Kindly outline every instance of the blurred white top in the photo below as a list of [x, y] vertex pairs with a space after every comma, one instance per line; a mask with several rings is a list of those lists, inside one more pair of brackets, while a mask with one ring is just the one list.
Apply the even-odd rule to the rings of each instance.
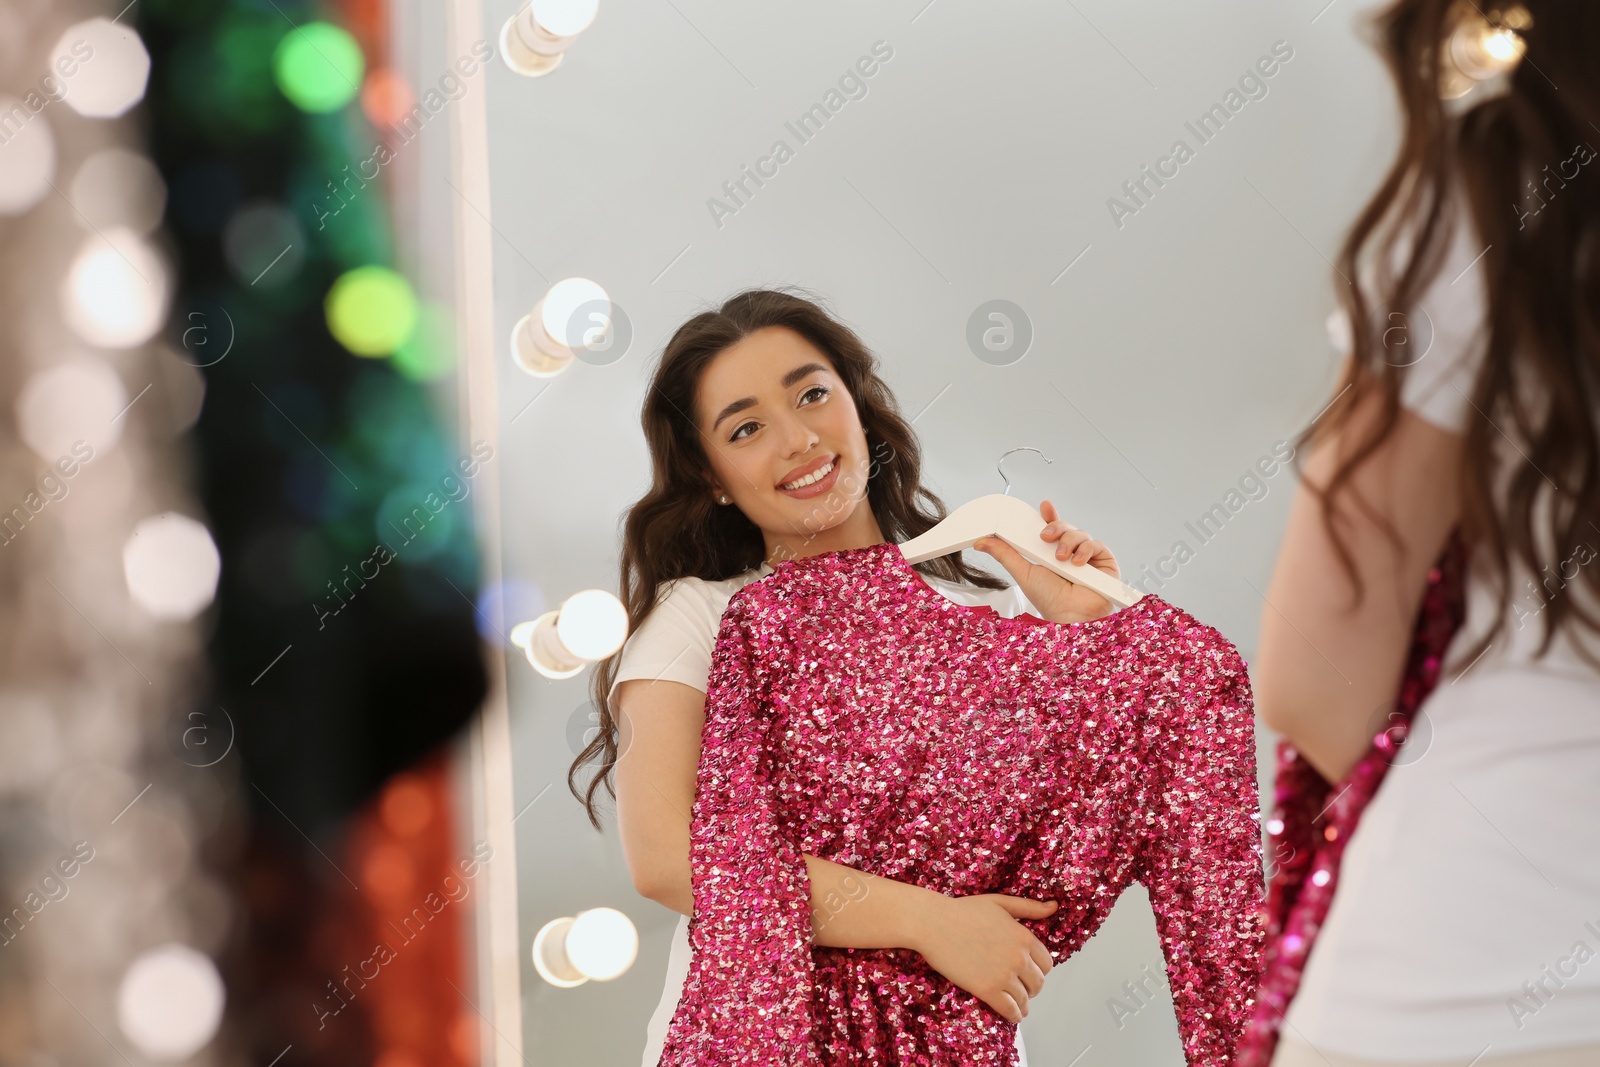
[[[1463, 1065], [1490, 1047], [1490, 1056], [1600, 1041], [1600, 674], [1582, 659], [1568, 634], [1558, 637], [1543, 660], [1531, 659], [1544, 628], [1542, 604], [1553, 595], [1577, 597], [1593, 613], [1600, 608], [1576, 580], [1562, 586], [1553, 573], [1542, 599], [1528, 583], [1535, 576], [1515, 568], [1505, 631], [1461, 679], [1442, 682], [1421, 707], [1415, 735], [1369, 805], [1344, 855], [1339, 887], [1287, 1016], [1284, 1035], [1332, 1053], [1397, 1060], [1460, 1057]], [[1447, 260], [1419, 302], [1432, 324], [1432, 346], [1408, 369], [1402, 404], [1436, 425], [1460, 434], [1481, 414], [1468, 399], [1486, 347], [1483, 243], [1466, 223], [1457, 230]], [[1500, 611], [1482, 565], [1473, 561], [1466, 582], [1467, 618], [1444, 656], [1447, 669], [1459, 662]], [[1570, 580], [1600, 552], [1600, 530], [1580, 544], [1561, 547]], [[1553, 544], [1545, 495], [1533, 527], [1545, 544]], [[1524, 462], [1504, 438], [1512, 428], [1494, 436], [1503, 458]], [[1600, 634], [1580, 637], [1600, 659]]]

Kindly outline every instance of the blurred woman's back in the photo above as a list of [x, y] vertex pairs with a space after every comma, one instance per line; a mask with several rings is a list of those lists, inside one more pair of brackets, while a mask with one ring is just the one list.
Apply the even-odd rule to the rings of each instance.
[[[1404, 107], [1404, 135], [1396, 163], [1344, 242], [1339, 271], [1360, 283], [1343, 289], [1351, 347], [1339, 402], [1297, 442], [1302, 449], [1341, 433], [1358, 442], [1326, 486], [1323, 517], [1342, 558], [1346, 553], [1332, 523], [1342, 485], [1394, 429], [1400, 407], [1461, 438], [1459, 469], [1437, 472], [1458, 482], [1462, 530], [1472, 552], [1467, 573], [1467, 617], [1446, 655], [1439, 685], [1423, 705], [1398, 765], [1390, 769], [1343, 856], [1339, 886], [1285, 1021], [1276, 1067], [1301, 1063], [1600, 1063], [1600, 564], [1600, 280], [1600, 67], [1600, 5], [1569, 0], [1482, 8], [1446, 0], [1403, 0], [1386, 8], [1375, 23]], [[1483, 56], [1514, 64], [1509, 74], [1455, 98]], [[1370, 396], [1384, 397], [1381, 417], [1360, 426], [1351, 414]]]

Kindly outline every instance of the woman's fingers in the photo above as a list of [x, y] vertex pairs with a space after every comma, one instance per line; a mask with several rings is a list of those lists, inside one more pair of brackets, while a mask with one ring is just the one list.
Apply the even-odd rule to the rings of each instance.
[[1086, 532], [1060, 518], [1050, 500], [1041, 501], [1040, 511], [1047, 524], [1040, 536], [1042, 540], [1057, 542], [1057, 558], [1065, 560], [1070, 557], [1072, 562], [1081, 564], [1092, 558], [1098, 552], [1105, 549], [1103, 542], [1095, 540]]
[[[1003, 991], [995, 995], [994, 1001], [986, 1002], [1000, 1015], [1012, 1023], [1019, 1023], [1025, 1014], [1023, 1008], [1018, 1005], [1017, 996], [1007, 991]], [[1024, 1004], [1027, 998], [1022, 998]]]
[[1030, 998], [1038, 995], [1043, 986], [1044, 976], [1042, 972], [1030, 955], [1023, 966], [1022, 973], [1018, 976]]
[[1029, 948], [1030, 957], [1043, 976], [1047, 975], [1053, 968], [1054, 962], [1047, 948], [1036, 938]]
[[1020, 1017], [1025, 1018], [1028, 1013], [1029, 995], [1021, 980], [1014, 975], [1006, 986], [1005, 991], [1019, 1007]]

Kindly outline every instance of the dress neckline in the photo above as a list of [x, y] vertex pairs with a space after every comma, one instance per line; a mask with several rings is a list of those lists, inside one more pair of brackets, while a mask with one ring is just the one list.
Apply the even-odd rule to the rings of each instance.
[[1034, 625], [1070, 629], [1100, 629], [1119, 624], [1131, 613], [1148, 612], [1160, 598], [1146, 592], [1133, 604], [1096, 619], [1073, 622], [1056, 623], [1025, 612], [1013, 617], [1003, 616], [988, 604], [967, 605], [958, 603], [945, 596], [907, 560], [897, 543], [885, 541], [877, 544], [848, 549], [833, 550], [795, 559], [781, 561], [772, 569], [774, 573], [783, 567], [817, 562], [831, 558], [841, 562], [849, 562], [852, 557], [861, 557], [897, 573], [906, 584], [914, 589], [920, 598], [936, 610], [969, 614], [974, 617], [992, 619], [1002, 624]]

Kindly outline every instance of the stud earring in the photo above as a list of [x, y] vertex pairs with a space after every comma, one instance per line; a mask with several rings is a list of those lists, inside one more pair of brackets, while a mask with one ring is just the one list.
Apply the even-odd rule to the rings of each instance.
[[730, 498], [725, 495], [720, 497], [720, 502], [725, 505], [730, 503]]

